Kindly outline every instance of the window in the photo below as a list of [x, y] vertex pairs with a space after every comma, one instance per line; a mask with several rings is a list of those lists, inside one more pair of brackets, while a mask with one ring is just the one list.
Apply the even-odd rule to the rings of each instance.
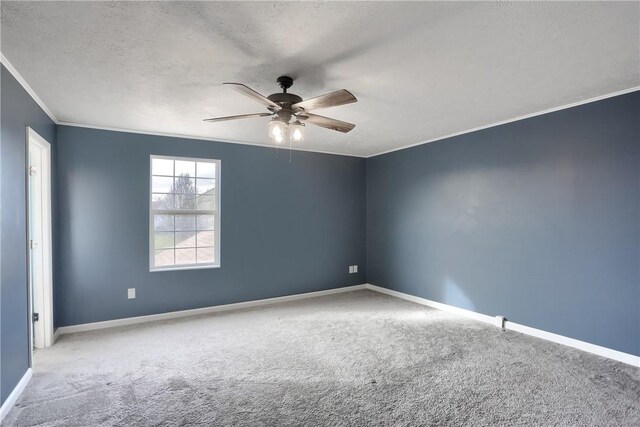
[[150, 235], [150, 271], [184, 269], [220, 267], [220, 160], [156, 156], [151, 156]]

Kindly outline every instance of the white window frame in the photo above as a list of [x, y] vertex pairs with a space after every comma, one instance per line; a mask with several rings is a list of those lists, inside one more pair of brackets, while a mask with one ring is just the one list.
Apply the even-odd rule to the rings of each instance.
[[[158, 155], [151, 155], [149, 162], [149, 269], [150, 272], [207, 269], [220, 268], [221, 264], [220, 230], [221, 206], [221, 162], [219, 159], [201, 158]], [[188, 161], [213, 163], [216, 164], [215, 185], [214, 234], [214, 263], [201, 264], [185, 264], [165, 266], [154, 266], [155, 245], [154, 214], [179, 214], [184, 212], [177, 210], [154, 210], [152, 202], [153, 198], [153, 169], [152, 167], [154, 159], [162, 159], [178, 161]]]

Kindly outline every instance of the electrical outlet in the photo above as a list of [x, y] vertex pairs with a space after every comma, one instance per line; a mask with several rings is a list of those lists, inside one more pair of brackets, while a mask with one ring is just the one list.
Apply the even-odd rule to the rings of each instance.
[[136, 297], [136, 292], [135, 288], [128, 288], [128, 299], [135, 299]]
[[353, 271], [353, 266], [349, 266], [349, 274], [351, 274], [355, 271]]
[[505, 328], [505, 320], [506, 320], [504, 316], [495, 316], [495, 325], [500, 328], [504, 330]]
[[358, 265], [354, 265], [353, 268], [353, 273], [358, 273]]

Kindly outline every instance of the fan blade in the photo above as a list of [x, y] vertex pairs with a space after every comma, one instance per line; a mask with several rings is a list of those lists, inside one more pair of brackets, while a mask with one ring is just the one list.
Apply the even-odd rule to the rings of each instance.
[[214, 122], [232, 120], [248, 118], [257, 117], [263, 117], [270, 116], [273, 114], [271, 113], [252, 113], [254, 114], [249, 114], [239, 115], [220, 117], [205, 119], [202, 121], [210, 122]]
[[226, 85], [231, 85], [231, 87], [240, 93], [251, 98], [272, 109], [276, 111], [280, 110], [281, 106], [245, 85], [238, 83], [222, 83]]
[[355, 96], [345, 89], [341, 89], [336, 91], [296, 103], [291, 107], [296, 111], [306, 111], [343, 105], [356, 102], [358, 101]]
[[304, 112], [306, 113], [301, 113], [296, 116], [299, 119], [312, 124], [329, 129], [341, 132], [346, 133], [352, 130], [355, 126], [355, 124], [350, 123], [331, 118]]

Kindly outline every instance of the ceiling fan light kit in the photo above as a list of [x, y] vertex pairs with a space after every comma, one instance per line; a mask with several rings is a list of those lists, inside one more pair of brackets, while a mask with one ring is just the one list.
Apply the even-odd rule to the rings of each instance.
[[284, 138], [287, 129], [287, 125], [288, 124], [276, 117], [275, 117], [269, 121], [268, 126], [268, 133], [271, 140], [277, 144], [280, 144], [284, 142]]
[[290, 134], [289, 136], [292, 141], [297, 142], [302, 142], [304, 138], [304, 131], [305, 125], [298, 120], [297, 120], [290, 125]]
[[345, 133], [351, 131], [355, 126], [354, 124], [310, 113], [309, 111], [322, 108], [327, 108], [357, 102], [355, 96], [345, 89], [339, 90], [306, 100], [295, 94], [286, 92], [293, 84], [293, 78], [286, 76], [279, 76], [276, 81], [282, 89], [282, 93], [275, 93], [265, 97], [242, 83], [225, 83], [240, 93], [264, 105], [270, 112], [219, 117], [207, 119], [203, 121], [214, 122], [250, 118], [271, 116], [272, 118], [268, 123], [268, 135], [271, 141], [276, 144], [283, 144], [288, 137], [289, 142], [303, 142], [306, 123], [308, 123], [328, 129]]

